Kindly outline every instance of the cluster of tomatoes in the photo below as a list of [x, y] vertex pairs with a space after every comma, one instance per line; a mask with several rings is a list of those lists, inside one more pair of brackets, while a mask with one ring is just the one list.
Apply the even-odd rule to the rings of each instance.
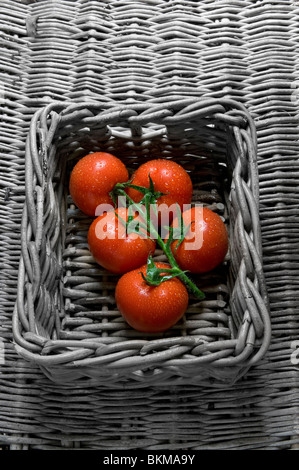
[[[151, 235], [148, 225], [144, 224], [144, 218], [140, 221], [139, 230], [127, 231], [129, 221], [138, 222], [140, 218], [138, 211], [130, 210], [130, 205], [116, 206], [112, 196], [113, 189], [120, 183], [129, 183], [126, 187], [127, 200], [133, 204], [144, 200], [146, 191], [152, 183], [157, 196], [155, 207], [178, 207], [181, 212], [176, 215], [169, 211], [170, 230], [164, 241], [158, 236], [161, 245], [165, 248], [168, 236], [182, 223], [186, 230], [180, 238], [172, 239], [168, 246], [170, 259], [185, 273], [202, 273], [211, 271], [224, 260], [228, 247], [228, 237], [226, 228], [220, 216], [207, 208], [200, 206], [191, 206], [193, 187], [190, 176], [181, 165], [171, 160], [161, 158], [147, 161], [139, 166], [130, 178], [129, 171], [123, 162], [115, 156], [104, 152], [96, 152], [81, 158], [73, 168], [69, 185], [71, 197], [78, 208], [87, 215], [94, 218], [88, 232], [88, 247], [98, 265], [119, 276], [115, 291], [115, 298], [118, 309], [131, 327], [142, 332], [162, 332], [175, 325], [188, 309], [189, 293], [186, 285], [179, 276], [165, 275], [171, 271], [170, 263], [162, 262], [152, 263], [152, 267], [156, 268], [156, 276], [163, 278], [163, 282], [150, 283], [145, 281], [148, 270], [148, 261], [154, 255], [158, 240]], [[155, 211], [157, 225], [161, 224], [160, 211]], [[195, 237], [202, 242], [194, 244]]]

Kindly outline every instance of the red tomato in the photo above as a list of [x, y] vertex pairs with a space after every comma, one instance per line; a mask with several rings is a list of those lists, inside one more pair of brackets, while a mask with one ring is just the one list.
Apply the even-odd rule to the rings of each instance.
[[116, 157], [108, 153], [100, 152], [95, 152], [80, 159], [74, 167], [71, 174], [69, 187], [71, 196], [74, 202], [80, 210], [89, 216], [93, 217], [97, 215], [96, 212], [97, 207], [102, 204], [108, 204], [112, 205], [112, 200], [109, 193], [113, 188], [116, 183], [128, 181], [129, 175], [126, 167], [122, 161]]
[[[90, 226], [88, 233], [88, 243], [90, 251], [97, 263], [106, 269], [116, 274], [121, 274], [145, 264], [149, 254], [153, 254], [155, 250], [156, 245], [155, 241], [147, 237], [143, 230], [140, 234], [132, 233], [128, 233], [124, 224], [117, 216], [118, 215], [123, 221], [127, 222], [129, 213], [127, 208], [121, 207], [103, 214], [95, 219]], [[135, 214], [132, 224], [136, 224], [139, 220], [143, 220]]]
[[[163, 159], [155, 159], [146, 162], [138, 167], [138, 168], [133, 175], [132, 184], [149, 188], [149, 173], [154, 185], [154, 189], [165, 194], [157, 200], [157, 205], [162, 214], [163, 212], [162, 204], [165, 204], [167, 208], [173, 205], [174, 209], [173, 212], [169, 212], [169, 221], [170, 223], [173, 217], [173, 213], [176, 214], [176, 210], [175, 203], [179, 204], [181, 210], [183, 210], [183, 205], [192, 203], [191, 202], [193, 191], [193, 187], [191, 179], [189, 175], [183, 167], [174, 161]], [[128, 188], [128, 195], [136, 202], [140, 202], [143, 196], [142, 193], [132, 188]]]
[[[139, 268], [131, 271], [123, 275], [119, 280], [116, 286], [115, 295], [117, 306], [124, 318], [131, 327], [142, 332], [155, 333], [164, 331], [170, 328], [177, 323], [187, 310], [188, 304], [188, 293], [186, 287], [178, 278], [174, 278], [163, 281], [159, 286], [149, 286], [142, 278], [141, 271], [145, 276], [147, 269], [147, 264]], [[155, 263], [158, 268], [169, 268], [170, 266], [165, 263]]]
[[[228, 235], [226, 227], [220, 216], [209, 209], [200, 206], [196, 206], [183, 212], [183, 221], [187, 228], [191, 222], [191, 226], [182, 243], [175, 249], [178, 243], [178, 239], [171, 244], [171, 249], [177, 262], [182, 270], [187, 270], [193, 273], [203, 273], [211, 271], [223, 261], [228, 250]], [[179, 221], [176, 217], [172, 224], [175, 228], [179, 226]]]

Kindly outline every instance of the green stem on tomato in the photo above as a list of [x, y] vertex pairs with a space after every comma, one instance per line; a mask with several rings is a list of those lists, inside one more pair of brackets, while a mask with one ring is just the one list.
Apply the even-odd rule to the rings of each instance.
[[158, 244], [168, 259], [170, 264], [173, 269], [173, 274], [180, 278], [189, 289], [196, 298], [200, 299], [204, 299], [205, 295], [193, 282], [179, 266], [175, 259], [175, 258], [170, 247], [170, 243], [165, 243], [159, 234], [151, 220], [149, 207], [150, 203], [150, 199], [145, 196], [145, 213], [142, 209], [142, 204], [134, 201], [130, 197], [123, 188], [131, 186], [127, 184], [118, 183], [113, 190], [119, 195], [124, 196], [131, 206], [133, 206], [141, 215], [146, 222], [147, 229], [150, 236], [157, 240]]
[[200, 299], [204, 299], [205, 295], [204, 294], [193, 282], [179, 266], [176, 261], [170, 248], [164, 242], [158, 234], [157, 241], [157, 242], [167, 257], [172, 268], [176, 269], [179, 273], [178, 276], [185, 284], [196, 298]]

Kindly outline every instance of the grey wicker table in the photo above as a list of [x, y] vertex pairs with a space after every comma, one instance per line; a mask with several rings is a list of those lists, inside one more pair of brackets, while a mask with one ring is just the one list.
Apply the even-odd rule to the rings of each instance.
[[[299, 141], [298, 125], [299, 105], [298, 2], [294, 0], [192, 1], [166, 0], [128, 1], [31, 1], [3, 0], [0, 5], [1, 37], [0, 98], [1, 102], [0, 235], [0, 445], [9, 449], [201, 449], [296, 449], [299, 443], [298, 346], [298, 281], [299, 213], [298, 209]], [[257, 129], [259, 184], [259, 205], [264, 272], [269, 296], [272, 330], [270, 346], [264, 358], [248, 370], [247, 374], [231, 386], [199, 385], [181, 381], [170, 386], [165, 382], [147, 385], [143, 382], [120, 384], [116, 381], [108, 388], [88, 381], [73, 385], [53, 383], [38, 367], [18, 355], [13, 341], [12, 320], [18, 288], [17, 284], [21, 245], [21, 222], [25, 196], [25, 144], [31, 121], [36, 111], [53, 102], [80, 103], [101, 101], [106, 105], [161, 105], [190, 98], [237, 101], [249, 110]]]

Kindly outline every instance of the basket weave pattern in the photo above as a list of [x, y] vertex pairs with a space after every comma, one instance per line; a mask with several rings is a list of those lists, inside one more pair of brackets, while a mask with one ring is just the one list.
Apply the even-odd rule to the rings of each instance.
[[[298, 448], [298, 365], [290, 362], [299, 333], [298, 312], [299, 299], [298, 284], [299, 263], [296, 248], [299, 234], [298, 215], [299, 140], [298, 135], [299, 5], [297, 0], [203, 0], [199, 2], [188, 0], [108, 0], [101, 2], [86, 0], [21, 0], [2, 0], [0, 9], [1, 31], [1, 148], [0, 193], [1, 198], [0, 251], [0, 327], [5, 363], [0, 359], [1, 394], [0, 443], [14, 449], [64, 449], [72, 447], [86, 449], [198, 449], [266, 449], [273, 450]], [[154, 387], [143, 387], [147, 377], [142, 373], [124, 387], [121, 381], [110, 376], [110, 389], [96, 385], [93, 389], [86, 379], [76, 386], [51, 383], [38, 367], [17, 355], [13, 341], [11, 323], [17, 292], [17, 282], [20, 254], [20, 221], [24, 204], [25, 142], [33, 113], [53, 100], [62, 100], [67, 102], [99, 100], [111, 104], [134, 101], [167, 103], [173, 99], [204, 97], [229, 97], [245, 105], [255, 120], [258, 141], [259, 203], [263, 249], [263, 262], [271, 309], [272, 338], [266, 356], [248, 371], [245, 378], [231, 387], [210, 388], [210, 381], [201, 386], [187, 385], [182, 379], [177, 387], [168, 387], [166, 372], [160, 388], [159, 374]], [[72, 326], [79, 336], [80, 326]], [[89, 275], [92, 264], [88, 262]]]
[[[86, 377], [108, 383], [135, 378], [150, 383], [181, 380], [197, 383], [204, 379], [234, 380], [265, 354], [270, 340], [270, 326], [266, 291], [262, 266], [258, 206], [258, 178], [256, 166], [256, 141], [254, 124], [245, 108], [231, 100], [204, 99], [200, 100], [177, 100], [167, 105], [130, 104], [112, 107], [106, 104], [84, 103], [79, 104], [53, 103], [37, 111], [32, 120], [26, 148], [26, 195], [22, 223], [22, 250], [19, 274], [18, 292], [13, 325], [17, 350], [25, 358], [38, 364], [52, 380], [66, 382]], [[162, 335], [145, 335], [132, 330], [121, 317], [115, 305], [114, 290], [117, 278], [95, 264], [87, 248], [86, 236], [90, 221], [73, 204], [68, 193], [68, 177], [73, 164], [86, 153], [102, 149], [118, 156], [132, 169], [146, 159], [157, 157], [174, 158], [190, 172], [194, 183], [194, 202], [199, 202], [221, 213], [228, 226], [230, 237], [230, 253], [225, 265], [211, 274], [195, 279], [207, 295], [202, 303], [191, 298], [185, 317], [169, 331]], [[157, 258], [162, 259], [161, 253], [157, 252]]]

